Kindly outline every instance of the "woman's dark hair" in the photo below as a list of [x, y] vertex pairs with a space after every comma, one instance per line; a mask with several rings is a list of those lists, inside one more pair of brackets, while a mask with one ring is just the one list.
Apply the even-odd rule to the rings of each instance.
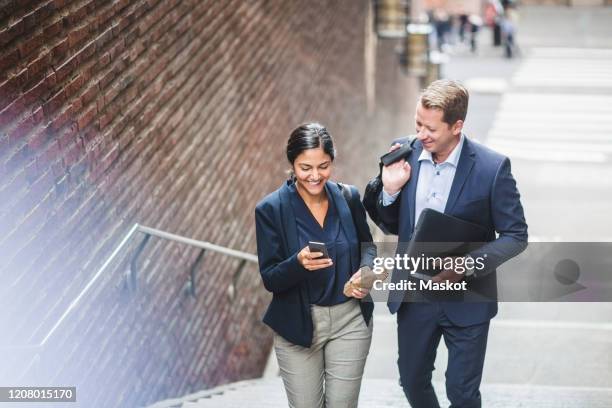
[[305, 150], [321, 147], [325, 153], [329, 155], [333, 161], [335, 157], [335, 150], [332, 138], [327, 129], [319, 123], [305, 123], [293, 130], [288, 140], [286, 148], [286, 155], [288, 160], [292, 165], [297, 157]]

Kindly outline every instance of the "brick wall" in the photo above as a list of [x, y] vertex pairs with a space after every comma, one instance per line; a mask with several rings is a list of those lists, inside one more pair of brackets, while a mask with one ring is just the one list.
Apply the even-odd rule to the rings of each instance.
[[230, 299], [227, 290], [240, 263], [234, 259], [208, 252], [197, 269], [196, 299], [182, 294], [198, 249], [152, 237], [139, 260], [138, 290], [133, 294], [124, 288], [124, 273], [142, 236], [134, 238], [42, 350], [40, 360], [31, 363], [32, 352], [10, 347], [39, 343], [135, 223], [255, 253], [253, 205], [285, 178], [284, 144], [291, 129], [307, 119], [327, 124], [338, 146], [337, 179], [362, 186], [376, 169], [376, 158], [391, 137], [410, 130], [415, 83], [400, 73], [392, 41], [375, 43], [375, 103], [367, 115], [364, 60], [366, 31], [371, 29], [367, 1], [343, 0], [329, 1], [243, 0], [211, 1], [185, 0], [49, 1], [5, 0], [0, 3], [0, 312], [3, 385], [77, 385], [79, 404], [84, 407], [132, 407], [227, 382], [260, 376], [271, 346], [271, 334], [259, 320], [269, 300], [254, 265], [248, 265], [236, 281], [236, 296]]

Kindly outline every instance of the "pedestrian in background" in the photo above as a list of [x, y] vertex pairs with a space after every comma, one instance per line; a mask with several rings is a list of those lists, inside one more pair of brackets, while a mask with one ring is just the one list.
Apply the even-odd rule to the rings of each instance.
[[517, 48], [516, 43], [516, 27], [518, 20], [518, 13], [514, 4], [515, 3], [506, 3], [501, 23], [502, 34], [505, 52], [505, 57], [511, 59], [516, 53]]
[[452, 23], [450, 15], [443, 9], [437, 8], [432, 12], [433, 19], [433, 23], [435, 30], [436, 34], [438, 51], [442, 52], [447, 51], [448, 47], [449, 37], [452, 27]]
[[480, 28], [483, 24], [483, 21], [481, 17], [475, 14], [471, 14], [468, 19], [470, 27], [470, 48], [472, 53], [477, 53], [477, 38]]
[[491, 28], [493, 35], [493, 46], [500, 46], [502, 42], [501, 37], [501, 27], [500, 25], [502, 17], [503, 12], [503, 8], [501, 4], [498, 0], [488, 0], [485, 9], [484, 13], [485, 19], [485, 24]]

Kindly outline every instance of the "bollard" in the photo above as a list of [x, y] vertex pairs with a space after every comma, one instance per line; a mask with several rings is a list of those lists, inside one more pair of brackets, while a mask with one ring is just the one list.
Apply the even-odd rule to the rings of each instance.
[[432, 26], [429, 24], [409, 24], [407, 27], [407, 35], [404, 47], [404, 58], [408, 74], [421, 77], [425, 77], [428, 71], [429, 53], [429, 37], [432, 32]]

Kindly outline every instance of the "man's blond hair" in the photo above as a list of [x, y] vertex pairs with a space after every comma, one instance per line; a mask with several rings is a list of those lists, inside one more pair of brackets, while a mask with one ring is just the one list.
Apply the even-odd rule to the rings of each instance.
[[454, 125], [459, 120], [465, 121], [469, 99], [469, 94], [466, 88], [460, 82], [452, 80], [443, 79], [432, 82], [422, 93], [420, 97], [420, 101], [423, 107], [427, 109], [438, 109], [443, 112], [443, 116], [442, 120], [450, 126]]

